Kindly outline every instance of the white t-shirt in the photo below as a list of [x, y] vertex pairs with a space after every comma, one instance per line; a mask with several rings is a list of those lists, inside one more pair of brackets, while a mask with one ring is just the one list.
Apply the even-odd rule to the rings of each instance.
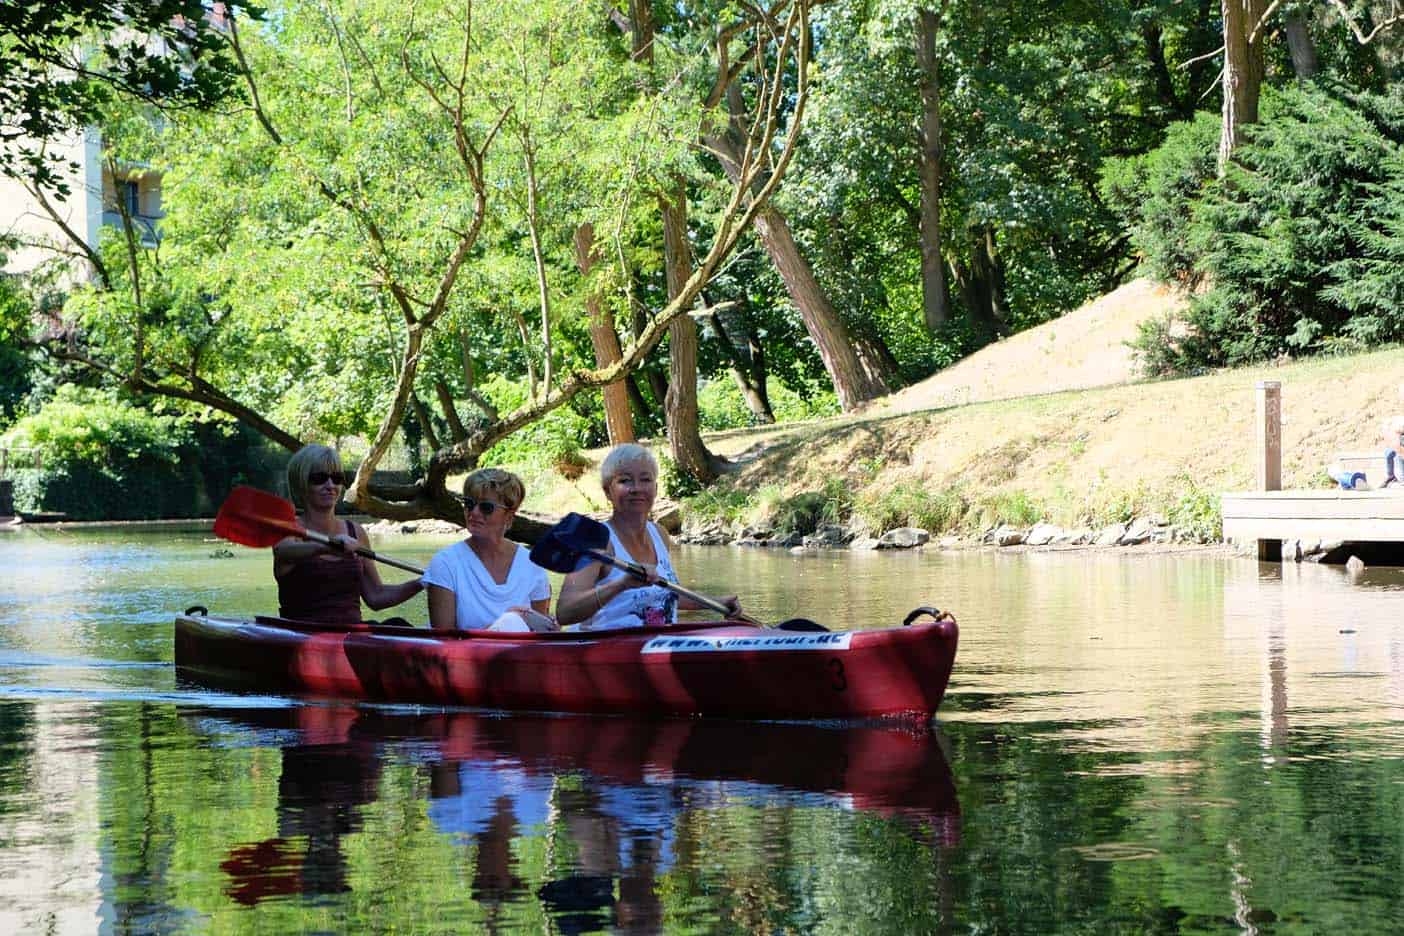
[[459, 541], [441, 550], [433, 556], [422, 579], [425, 586], [434, 585], [453, 591], [456, 602], [456, 627], [465, 630], [487, 628], [512, 606], [530, 607], [532, 602], [550, 598], [551, 591], [546, 571], [530, 561], [528, 550], [517, 545], [505, 584], [498, 584], [466, 541]]

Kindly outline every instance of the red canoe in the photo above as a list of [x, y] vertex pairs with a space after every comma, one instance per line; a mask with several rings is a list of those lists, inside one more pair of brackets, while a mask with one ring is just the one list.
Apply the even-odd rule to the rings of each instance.
[[958, 628], [952, 619], [879, 630], [843, 632], [788, 632], [723, 622], [682, 624], [663, 629], [644, 628], [597, 633], [513, 634], [481, 632], [437, 632], [407, 627], [318, 625], [261, 617], [250, 621], [186, 613], [175, 620], [175, 660], [178, 674], [202, 683], [305, 692], [334, 697], [528, 711], [661, 714], [800, 719], [932, 716], [944, 695], [956, 651]]

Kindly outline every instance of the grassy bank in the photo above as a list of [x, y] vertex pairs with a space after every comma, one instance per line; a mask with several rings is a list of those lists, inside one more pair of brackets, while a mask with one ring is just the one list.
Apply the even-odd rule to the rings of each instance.
[[[1213, 539], [1218, 533], [1220, 492], [1252, 488], [1256, 382], [1275, 379], [1283, 385], [1283, 475], [1286, 488], [1329, 487], [1323, 470], [1337, 452], [1380, 448], [1380, 423], [1403, 410], [1404, 350], [1394, 348], [1372, 353], [1234, 370], [1188, 379], [1138, 383], [881, 416], [851, 415], [813, 422], [716, 434], [705, 439], [713, 451], [733, 459], [737, 469], [684, 505], [691, 519], [718, 518], [733, 524], [786, 524], [811, 514], [877, 532], [902, 524], [966, 534], [1000, 523], [1026, 526], [1041, 520], [1065, 526], [1092, 526], [1153, 515]], [[543, 466], [521, 465], [533, 510], [553, 513], [604, 508], [593, 470], [571, 483]]]

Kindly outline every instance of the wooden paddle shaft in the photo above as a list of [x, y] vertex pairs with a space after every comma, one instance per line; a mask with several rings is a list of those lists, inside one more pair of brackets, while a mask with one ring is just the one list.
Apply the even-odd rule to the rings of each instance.
[[[359, 546], [353, 551], [358, 555], [420, 575], [424, 575], [424, 570], [409, 563], [386, 556], [379, 555], [367, 547]], [[318, 531], [303, 528], [299, 528], [301, 537], [329, 546], [333, 544], [333, 538]]]

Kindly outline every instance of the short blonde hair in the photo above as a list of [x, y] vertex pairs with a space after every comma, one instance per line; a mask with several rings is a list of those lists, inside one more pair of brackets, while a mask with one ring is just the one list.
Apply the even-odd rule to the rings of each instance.
[[516, 509], [523, 502], [525, 494], [524, 484], [518, 476], [511, 472], [497, 468], [480, 468], [468, 474], [464, 481], [462, 490], [465, 498], [470, 497], [478, 501], [495, 499], [485, 495], [496, 494], [495, 502], [508, 509]]
[[601, 462], [600, 471], [602, 488], [607, 492], [609, 485], [624, 466], [640, 462], [647, 463], [653, 471], [656, 478], [659, 469], [658, 462], [650, 450], [644, 446], [634, 443], [622, 443], [611, 450]]
[[287, 467], [287, 480], [289, 492], [293, 500], [300, 506], [306, 506], [309, 475], [315, 471], [340, 472], [343, 470], [341, 460], [336, 450], [322, 444], [312, 443], [303, 446], [291, 458]]

